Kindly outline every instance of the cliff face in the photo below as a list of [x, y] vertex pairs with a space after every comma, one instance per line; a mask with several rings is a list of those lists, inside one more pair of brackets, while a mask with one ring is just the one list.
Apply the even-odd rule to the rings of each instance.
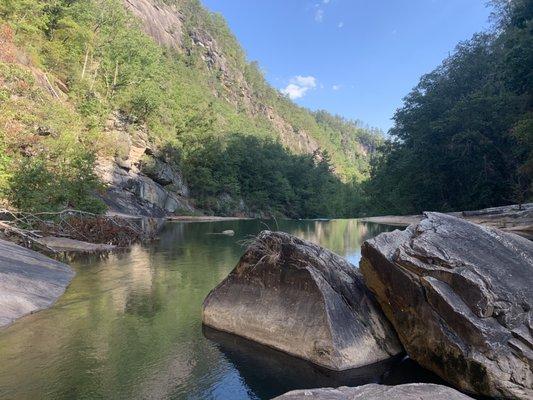
[[[294, 126], [282, 116], [276, 108], [261, 99], [253, 85], [247, 78], [243, 69], [244, 60], [240, 60], [227, 55], [224, 47], [207, 27], [201, 26], [190, 13], [195, 10], [189, 7], [191, 2], [187, 0], [178, 0], [172, 5], [163, 3], [153, 0], [124, 0], [124, 4], [141, 22], [144, 32], [154, 39], [159, 45], [169, 48], [181, 54], [197, 53], [200, 58], [206, 73], [217, 81], [213, 91], [213, 95], [226, 101], [234, 107], [238, 107], [250, 116], [264, 119], [278, 135], [281, 142], [293, 151], [312, 154], [320, 149], [320, 143], [307, 131]], [[269, 95], [283, 97], [272, 88], [268, 88]], [[207, 11], [203, 10], [207, 19], [213, 17]]]

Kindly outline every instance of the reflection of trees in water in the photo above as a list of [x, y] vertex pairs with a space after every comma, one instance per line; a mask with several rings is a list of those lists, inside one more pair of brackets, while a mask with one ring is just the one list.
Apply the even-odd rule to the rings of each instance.
[[293, 229], [288, 231], [297, 236], [318, 244], [342, 256], [346, 256], [359, 252], [361, 246], [364, 241], [375, 236], [382, 232], [391, 231], [390, 227], [371, 223], [367, 223], [352, 219], [350, 220], [312, 221], [305, 221]]
[[[180, 398], [191, 392], [209, 394], [213, 387], [228, 379], [228, 374], [235, 374], [234, 390], [240, 384], [239, 375], [216, 347], [202, 337], [200, 315], [202, 302], [208, 292], [232, 270], [244, 250], [240, 242], [266, 228], [260, 221], [227, 221], [197, 224], [172, 223], [165, 226], [156, 242], [146, 245], [137, 245], [124, 252], [108, 254], [104, 257], [85, 257], [74, 264], [78, 274], [66, 293], [53, 308], [25, 318], [0, 333], [0, 397], [66, 399], [89, 393], [96, 398], [138, 398], [150, 394]], [[342, 255], [358, 250], [363, 239], [381, 232], [382, 227], [351, 220], [327, 221], [278, 221], [280, 229], [320, 244]], [[209, 235], [226, 229], [235, 230], [236, 236]]]

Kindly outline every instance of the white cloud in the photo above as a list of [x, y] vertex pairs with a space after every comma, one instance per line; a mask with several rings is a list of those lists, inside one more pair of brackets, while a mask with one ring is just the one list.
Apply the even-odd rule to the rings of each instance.
[[317, 85], [317, 81], [315, 77], [311, 76], [304, 76], [298, 75], [291, 79], [289, 84], [280, 92], [288, 96], [293, 100], [301, 98], [310, 90], [315, 88]]
[[337, 26], [339, 28], [343, 28], [344, 26], [344, 22], [339, 22]]
[[323, 10], [319, 8], [317, 9], [316, 9], [314, 17], [315, 21], [319, 23], [323, 22], [324, 14], [324, 10]]
[[291, 80], [291, 82], [304, 87], [312, 88], [316, 87], [316, 78], [312, 76], [302, 76], [298, 75]]
[[336, 91], [340, 90], [342, 86], [340, 85], [333, 85], [332, 88], [335, 92]]

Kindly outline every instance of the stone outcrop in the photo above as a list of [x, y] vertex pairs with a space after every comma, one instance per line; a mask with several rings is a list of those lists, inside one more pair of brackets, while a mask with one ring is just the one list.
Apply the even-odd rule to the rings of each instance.
[[372, 384], [356, 387], [327, 388], [308, 390], [299, 390], [290, 392], [275, 398], [275, 400], [376, 400], [383, 400], [387, 399], [402, 400], [467, 400], [472, 398], [451, 388], [439, 385], [431, 384], [417, 384], [407, 384], [395, 386], [389, 386]]
[[114, 159], [104, 158], [97, 161], [95, 171], [108, 189], [100, 196], [111, 212], [138, 216], [161, 217], [180, 211], [194, 211], [188, 200], [189, 191], [181, 174], [177, 171], [165, 160], [154, 155], [154, 151], [149, 142], [145, 130], [141, 127], [132, 128], [125, 117], [117, 113], [108, 121], [106, 129], [109, 135], [116, 138], [117, 142], [121, 144], [121, 149]]
[[422, 221], [409, 227], [404, 231], [396, 231], [382, 234], [363, 243], [361, 269], [368, 287], [374, 292], [383, 310], [394, 326], [409, 356], [453, 385], [468, 392], [497, 397], [529, 399], [533, 397], [533, 377], [531, 366], [533, 361], [532, 320], [531, 308], [533, 304], [533, 243], [524, 238], [492, 228], [478, 225], [457, 217], [436, 213], [426, 213]]
[[[472, 211], [452, 212], [447, 214], [454, 216], [463, 218], [475, 223], [491, 227], [500, 229], [507, 232], [511, 232], [527, 238], [533, 241], [533, 203], [526, 203], [526, 204], [495, 207]], [[414, 215], [396, 216], [393, 215], [389, 216], [384, 216], [361, 218], [360, 221], [370, 222], [395, 226], [401, 226], [406, 227], [414, 223], [421, 221], [424, 217], [423, 215]]]
[[220, 82], [220, 89], [214, 89], [214, 95], [219, 98], [253, 116], [260, 116], [278, 132], [282, 143], [296, 152], [312, 154], [320, 148], [319, 142], [308, 132], [295, 127], [276, 109], [268, 105], [257, 96], [256, 91], [246, 77], [242, 69], [237, 67], [234, 61], [225, 53], [224, 48], [210, 32], [200, 26], [185, 27], [184, 21], [187, 17], [180, 8], [179, 4], [176, 6], [153, 0], [123, 0], [124, 4], [140, 21], [144, 32], [153, 38], [156, 43], [180, 53], [191, 51], [184, 38], [188, 36], [195, 52], [199, 54], [208, 71]]
[[64, 291], [74, 276], [73, 270], [65, 264], [58, 262], [38, 253], [4, 240], [0, 240], [0, 327], [6, 326], [22, 316], [50, 307]]
[[344, 370], [378, 362], [402, 352], [396, 336], [372, 296], [364, 285], [359, 271], [339, 256], [319, 246], [282, 232], [263, 231], [249, 247], [233, 271], [205, 299], [203, 309], [203, 323], [210, 327], [242, 336], [333, 370]]

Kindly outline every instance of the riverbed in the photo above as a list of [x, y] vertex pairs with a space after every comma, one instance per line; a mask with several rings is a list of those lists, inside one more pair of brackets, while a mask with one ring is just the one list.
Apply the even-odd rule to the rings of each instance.
[[[21, 319], [0, 333], [0, 399], [269, 399], [288, 390], [321, 386], [355, 385], [373, 382], [397, 383], [427, 381], [435, 381], [433, 377], [409, 361], [389, 363], [340, 374], [318, 368], [307, 363], [233, 336], [201, 328], [201, 304], [207, 293], [232, 270], [244, 250], [246, 241], [262, 229], [279, 229], [319, 244], [345, 257], [356, 266], [359, 262], [361, 244], [364, 240], [396, 228], [354, 220], [307, 221], [278, 221], [238, 220], [217, 222], [169, 222], [163, 228], [157, 241], [143, 245], [137, 245], [126, 251], [102, 256], [87, 256], [70, 262], [77, 274], [65, 294], [52, 308]], [[225, 230], [235, 230], [234, 236], [216, 234]]]

